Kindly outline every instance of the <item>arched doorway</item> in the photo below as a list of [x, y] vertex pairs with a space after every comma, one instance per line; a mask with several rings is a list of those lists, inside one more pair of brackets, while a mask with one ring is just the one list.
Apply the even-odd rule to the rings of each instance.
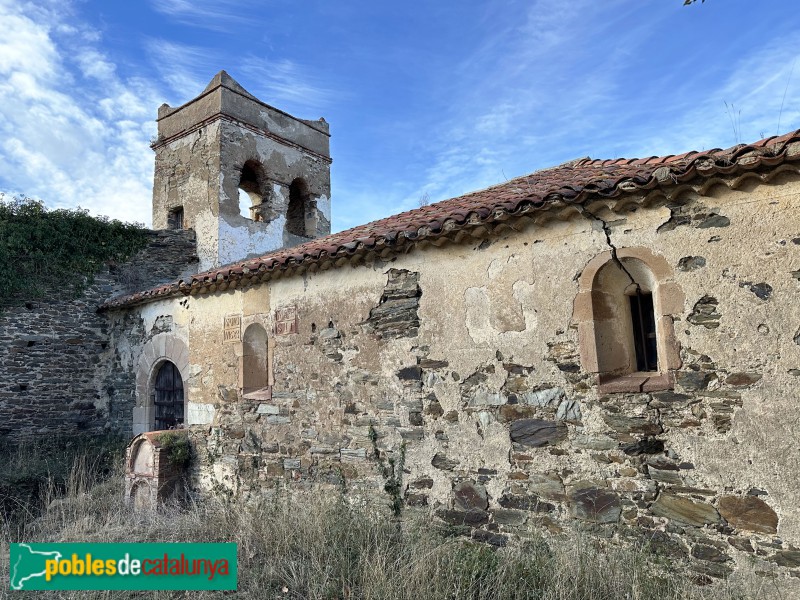
[[169, 361], [163, 361], [156, 375], [153, 393], [154, 419], [154, 431], [173, 429], [184, 423], [184, 393], [182, 377], [176, 365]]
[[[179, 395], [184, 400], [176, 410], [173, 405], [173, 418], [178, 417], [183, 424], [210, 423], [210, 415], [189, 412], [191, 397], [189, 359], [189, 350], [187, 345], [181, 338], [171, 334], [159, 333], [142, 347], [136, 370], [136, 405], [133, 409], [132, 431], [134, 435], [157, 430], [155, 410], [155, 390], [159, 374], [164, 365], [168, 363], [176, 368], [180, 378], [175, 377], [174, 371], [172, 379], [179, 381]], [[162, 377], [167, 378], [167, 370]], [[176, 386], [172, 385], [173, 391]]]

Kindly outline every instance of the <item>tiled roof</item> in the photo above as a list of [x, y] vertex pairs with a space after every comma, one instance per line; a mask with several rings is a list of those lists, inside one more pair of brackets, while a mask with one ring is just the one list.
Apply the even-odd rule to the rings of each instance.
[[685, 182], [701, 177], [725, 176], [749, 171], [770, 169], [788, 160], [800, 160], [800, 129], [778, 137], [770, 137], [751, 144], [707, 151], [637, 159], [596, 160], [585, 158], [516, 178], [495, 186], [405, 212], [258, 257], [194, 275], [190, 278], [110, 300], [101, 306], [101, 310], [134, 305], [183, 294], [212, 292], [252, 280], [264, 280], [272, 272], [391, 247], [403, 247], [423, 239], [431, 239], [456, 230], [489, 223], [525, 212], [544, 210], [555, 204], [581, 204], [592, 198], [613, 198], [625, 193]]

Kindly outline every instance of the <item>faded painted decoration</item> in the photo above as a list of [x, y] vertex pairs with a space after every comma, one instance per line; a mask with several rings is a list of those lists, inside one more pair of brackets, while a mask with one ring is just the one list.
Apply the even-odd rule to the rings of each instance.
[[289, 306], [276, 309], [274, 318], [275, 324], [275, 335], [280, 336], [293, 334], [298, 332], [298, 323], [297, 310], [296, 306]]
[[237, 342], [241, 340], [241, 315], [229, 315], [224, 318], [223, 333], [223, 342]]

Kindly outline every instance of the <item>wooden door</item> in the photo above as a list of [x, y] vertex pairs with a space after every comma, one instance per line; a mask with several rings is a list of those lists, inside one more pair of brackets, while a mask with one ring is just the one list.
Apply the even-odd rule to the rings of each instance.
[[156, 377], [154, 397], [155, 417], [155, 430], [173, 429], [184, 422], [184, 394], [182, 378], [176, 366], [167, 360], [160, 368]]

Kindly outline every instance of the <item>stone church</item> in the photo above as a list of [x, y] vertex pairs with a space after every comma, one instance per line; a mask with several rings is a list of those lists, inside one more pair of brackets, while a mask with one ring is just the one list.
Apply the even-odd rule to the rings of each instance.
[[64, 352], [71, 381], [65, 389], [44, 365], [38, 375], [6, 369], [0, 400], [0, 433], [114, 429], [130, 434], [185, 427], [193, 444], [192, 486], [199, 492], [249, 498], [283, 489], [345, 489], [349, 495], [389, 500], [379, 466], [392, 456], [404, 506], [426, 510], [477, 539], [501, 546], [532, 528], [558, 532], [573, 518], [621, 539], [646, 540], [670, 556], [691, 558], [699, 574], [724, 577], [738, 562], [754, 559], [800, 573], [800, 490], [794, 471], [800, 463], [800, 131], [722, 150], [618, 160], [581, 159], [331, 235], [329, 127], [325, 120], [304, 121], [263, 103], [222, 71], [198, 97], [177, 108], [164, 105], [158, 110], [151, 245], [129, 265], [118, 265], [99, 279], [73, 312], [86, 318], [65, 324], [64, 307], [39, 305], [12, 311], [0, 325], [0, 336], [12, 341], [0, 357], [12, 367], [35, 353]]

